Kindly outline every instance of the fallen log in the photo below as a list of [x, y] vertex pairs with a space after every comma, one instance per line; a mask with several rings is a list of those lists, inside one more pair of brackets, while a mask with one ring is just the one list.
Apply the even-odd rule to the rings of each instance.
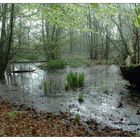
[[32, 72], [36, 70], [16, 70], [14, 71], [10, 71], [10, 73], [21, 73]]

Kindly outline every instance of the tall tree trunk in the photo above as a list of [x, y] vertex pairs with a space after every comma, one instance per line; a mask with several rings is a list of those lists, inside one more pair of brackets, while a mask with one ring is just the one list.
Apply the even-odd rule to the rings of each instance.
[[105, 50], [105, 60], [108, 60], [109, 58], [109, 47], [110, 43], [108, 38], [107, 35], [110, 36], [110, 32], [106, 26], [106, 35], [107, 33], [106, 37]]
[[70, 48], [69, 46], [70, 50], [70, 54], [72, 54], [73, 48], [73, 32], [71, 28], [70, 31]]
[[93, 60], [94, 59], [93, 52], [93, 34], [92, 30], [91, 17], [91, 12], [89, 7], [88, 23], [89, 27], [89, 28], [91, 31], [90, 32], [90, 36], [89, 47], [90, 59]]
[[[4, 12], [2, 20], [2, 25], [3, 23], [1, 31], [4, 32], [4, 36], [5, 36], [4, 38], [2, 33], [1, 40], [1, 44], [4, 44], [1, 46], [2, 48], [1, 56], [3, 57], [0, 57], [0, 79], [3, 79], [4, 78], [4, 74], [8, 63], [9, 61], [11, 48], [12, 44], [13, 28], [14, 11], [14, 4], [11, 4], [10, 16], [9, 23], [9, 30], [7, 36], [6, 33], [6, 28], [5, 30], [6, 21], [7, 5], [6, 3], [4, 6], [3, 12]], [[2, 39], [5, 38], [5, 40]]]

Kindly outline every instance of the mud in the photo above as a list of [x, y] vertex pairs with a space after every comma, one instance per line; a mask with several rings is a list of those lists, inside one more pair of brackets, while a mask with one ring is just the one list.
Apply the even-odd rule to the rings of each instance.
[[[120, 74], [120, 70], [119, 66], [113, 65], [109, 67], [106, 65], [96, 65], [92, 67], [86, 68], [87, 67], [72, 68], [68, 67], [63, 70], [48, 71], [44, 71], [36, 68], [37, 64], [11, 64], [10, 69], [13, 70], [26, 70], [37, 69], [33, 72], [25, 73], [9, 73], [7, 72], [5, 81], [1, 81], [0, 88], [0, 96], [5, 100], [18, 105], [21, 106], [27, 105], [36, 109], [43, 112], [53, 112], [57, 114], [61, 112], [67, 111], [71, 113], [75, 116], [76, 114], [80, 114], [81, 119], [86, 121], [89, 120], [94, 119], [104, 127], [108, 126], [114, 128], [120, 128], [127, 131], [140, 131], [140, 103], [139, 101], [140, 97], [140, 93], [136, 93], [128, 90], [125, 86], [129, 84], [126, 80], [124, 80]], [[85, 86], [83, 89], [79, 89], [75, 91], [65, 91], [66, 76], [69, 71], [85, 72], [86, 77]], [[49, 92], [45, 94], [43, 84], [45, 80], [49, 81]], [[81, 93], [84, 98], [84, 102], [79, 104], [78, 98]]]

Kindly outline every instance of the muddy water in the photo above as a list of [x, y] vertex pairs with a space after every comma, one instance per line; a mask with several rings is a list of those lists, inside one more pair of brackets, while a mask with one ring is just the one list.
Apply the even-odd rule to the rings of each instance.
[[[0, 88], [0, 94], [4, 99], [17, 104], [17, 105], [21, 104], [25, 104], [33, 107], [39, 110], [43, 111], [59, 113], [61, 111], [68, 111], [74, 114], [79, 114], [83, 120], [95, 119], [104, 126], [110, 126], [114, 128], [121, 128], [124, 130], [133, 131], [140, 130], [140, 116], [138, 112], [140, 111], [140, 93], [134, 93], [127, 90], [125, 86], [129, 83], [123, 79], [120, 74], [120, 70], [118, 66], [113, 65], [109, 67], [105, 65], [98, 65], [91, 67], [87, 68], [83, 67], [77, 68], [72, 68], [68, 67], [63, 70], [49, 71], [44, 71], [35, 68], [37, 64], [12, 64], [10, 67], [11, 70], [22, 70], [36, 69], [35, 72], [23, 73], [7, 73], [5, 83], [1, 83]], [[85, 72], [86, 78], [85, 85], [84, 89], [80, 89], [76, 91], [65, 91], [66, 76], [69, 71]], [[79, 104], [78, 98], [81, 93], [84, 98], [84, 102]], [[46, 81], [49, 87], [45, 93], [44, 89], [44, 81]]]

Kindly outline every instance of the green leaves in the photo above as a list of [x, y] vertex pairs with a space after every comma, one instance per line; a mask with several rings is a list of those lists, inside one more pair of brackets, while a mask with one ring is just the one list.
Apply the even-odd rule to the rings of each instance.
[[140, 15], [137, 16], [137, 21], [140, 26]]
[[139, 28], [140, 26], [140, 15], [138, 15], [136, 19], [134, 25], [135, 23], [135, 27]]
[[86, 18], [86, 12], [85, 14], [86, 9], [81, 8], [81, 6], [74, 4], [52, 4], [49, 6], [42, 7], [42, 9], [44, 17], [47, 17], [47, 21], [48, 20], [50, 24], [55, 25], [53, 24], [57, 25], [57, 27], [69, 29], [70, 28], [74, 29], [78, 29], [82, 28], [84, 24], [85, 24], [87, 19]]
[[135, 27], [139, 28], [140, 26], [140, 7], [138, 7], [136, 8], [137, 14], [137, 15], [134, 25], [135, 23]]
[[93, 3], [90, 5], [94, 8], [99, 8], [99, 4], [97, 3]]
[[135, 26], [135, 27], [139, 28], [140, 26], [138, 22], [138, 20], [136, 20], [134, 24]]

